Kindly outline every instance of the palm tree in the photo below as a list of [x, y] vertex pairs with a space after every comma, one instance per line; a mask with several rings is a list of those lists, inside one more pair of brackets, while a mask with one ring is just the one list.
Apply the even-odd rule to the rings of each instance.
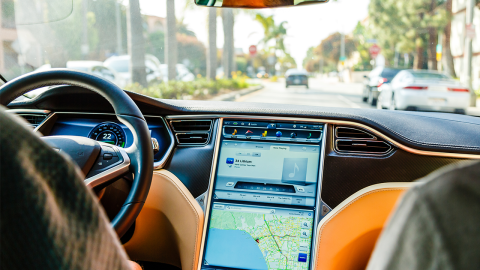
[[226, 79], [227, 78], [232, 78], [232, 73], [235, 69], [234, 56], [234, 35], [233, 31], [234, 27], [234, 19], [233, 10], [228, 8], [224, 8], [226, 9], [222, 9], [222, 17], [224, 32], [224, 37], [223, 60], [223, 66]]
[[145, 42], [143, 34], [143, 27], [142, 23], [143, 21], [141, 16], [140, 9], [139, 0], [129, 0], [129, 10], [127, 13], [127, 22], [128, 48], [128, 52], [130, 56], [130, 71], [132, 82], [136, 82], [145, 87], [147, 86], [146, 74], [145, 61]]
[[[449, 21], [446, 25], [444, 31], [443, 47], [445, 63], [445, 71], [450, 75], [454, 77], [456, 77], [456, 73], [455, 72], [453, 58], [451, 52], [450, 44], [451, 30], [451, 21]], [[445, 4], [445, 7], [447, 11], [447, 15], [448, 15], [450, 19], [452, 15], [452, 0], [447, 0]]]
[[256, 20], [261, 23], [264, 29], [264, 37], [262, 43], [266, 46], [271, 40], [275, 40], [274, 55], [274, 59], [273, 70], [275, 70], [275, 65], [277, 61], [276, 55], [276, 51], [279, 50], [287, 55], [286, 50], [284, 45], [284, 41], [286, 36], [286, 32], [287, 32], [285, 27], [286, 21], [281, 22], [280, 24], [276, 25], [274, 20], [273, 15], [266, 17], [261, 14], [256, 13], [255, 21]]
[[177, 52], [176, 27], [175, 6], [175, 0], [167, 0], [166, 30], [165, 37], [165, 62], [168, 66], [168, 80], [172, 81], [176, 79], [176, 74]]
[[217, 9], [209, 7], [208, 10], [208, 40], [207, 63], [207, 78], [212, 80], [216, 80], [217, 57], [216, 35], [217, 25], [216, 19], [217, 15]]

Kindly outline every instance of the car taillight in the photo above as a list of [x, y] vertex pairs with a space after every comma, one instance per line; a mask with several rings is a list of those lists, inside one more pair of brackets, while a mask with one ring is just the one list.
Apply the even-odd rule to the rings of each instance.
[[378, 85], [376, 86], [379, 87], [383, 84], [389, 80], [386, 78], [380, 78], [379, 81]]
[[448, 91], [461, 92], [469, 92], [469, 89], [463, 88], [448, 88]]
[[425, 90], [429, 87], [423, 86], [406, 86], [408, 87], [404, 87], [404, 89], [415, 90]]

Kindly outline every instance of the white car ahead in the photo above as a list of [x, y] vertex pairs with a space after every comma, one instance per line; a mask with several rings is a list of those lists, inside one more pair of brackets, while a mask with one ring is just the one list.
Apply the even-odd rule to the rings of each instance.
[[389, 84], [384, 84], [379, 88], [380, 94], [378, 99], [377, 108], [397, 110], [414, 110], [437, 111], [461, 113], [465, 113], [466, 109], [470, 106], [471, 90], [449, 76], [437, 72], [431, 71], [404, 70], [399, 72]]

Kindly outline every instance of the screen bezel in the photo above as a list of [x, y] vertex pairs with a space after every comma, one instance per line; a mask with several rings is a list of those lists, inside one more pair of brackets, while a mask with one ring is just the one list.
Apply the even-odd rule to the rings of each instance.
[[[237, 119], [257, 121], [293, 122], [303, 122], [308, 123], [313, 122], [318, 123], [320, 122], [313, 119], [299, 119], [270, 117], [266, 118], [258, 117], [253, 118], [232, 116], [230, 117], [225, 117], [219, 118], [216, 132], [216, 137], [209, 183], [205, 207], [205, 212], [201, 244], [200, 245], [200, 252], [197, 264], [197, 270], [201, 270], [203, 263], [205, 252], [205, 246], [207, 231], [210, 220], [212, 203], [212, 199], [217, 170], [218, 158], [220, 153], [219, 151], [223, 133], [223, 125], [224, 119]], [[312, 231], [311, 247], [309, 269], [314, 269], [316, 259], [315, 252], [316, 254], [317, 227], [320, 220], [321, 192], [323, 177], [324, 159], [328, 125], [327, 123], [321, 123], [324, 125], [321, 140], [318, 144], [320, 147], [320, 153], [318, 171], [318, 180], [314, 213], [314, 225]]]

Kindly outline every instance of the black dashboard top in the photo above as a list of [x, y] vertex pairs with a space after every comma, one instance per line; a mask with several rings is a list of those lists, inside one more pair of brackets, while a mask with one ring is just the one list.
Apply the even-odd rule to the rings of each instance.
[[[216, 115], [220, 116], [235, 115], [243, 115], [297, 117], [356, 122], [373, 128], [402, 144], [419, 150], [474, 154], [480, 154], [480, 118], [470, 116], [442, 113], [414, 112], [365, 109], [305, 106], [283, 104], [243, 103], [216, 101], [174, 100], [165, 100], [155, 99], [134, 93], [127, 92], [137, 104], [144, 115], [159, 115], [163, 116], [176, 115]], [[88, 90], [70, 86], [61, 86], [49, 90], [29, 101], [11, 103], [8, 107], [12, 109], [46, 109], [54, 111], [87, 112], [113, 112], [112, 107], [100, 96]]]

